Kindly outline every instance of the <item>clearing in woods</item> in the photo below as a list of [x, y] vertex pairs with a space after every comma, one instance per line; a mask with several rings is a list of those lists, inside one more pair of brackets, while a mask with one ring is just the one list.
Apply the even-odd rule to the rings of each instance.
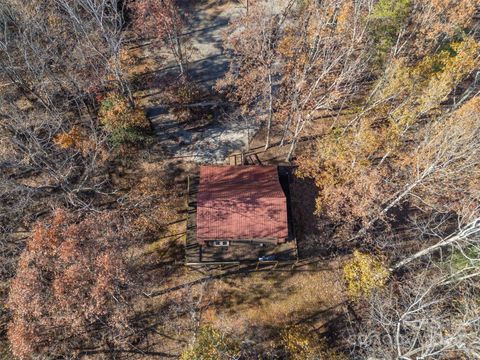
[[[197, 167], [196, 162], [222, 162], [231, 151], [244, 148], [246, 139], [243, 124], [221, 116], [222, 111], [216, 111], [214, 120], [204, 126], [192, 127], [173, 120], [156, 84], [161, 82], [151, 81], [152, 86], [142, 89], [136, 95], [147, 109], [157, 132], [156, 144], [149, 155], [137, 161], [138, 169], [148, 169], [173, 164], [176, 169], [170, 190], [179, 193], [176, 203], [168, 205], [176, 209], [177, 217], [171, 220], [164, 235], [130, 251], [145, 292], [135, 302], [136, 317], [146, 330], [135, 342], [139, 352], [118, 353], [119, 358], [144, 358], [148, 357], [177, 358], [204, 324], [211, 324], [239, 339], [255, 341], [256, 346], [267, 351], [283, 329], [291, 324], [301, 324], [318, 333], [335, 334], [336, 319], [348, 311], [342, 281], [342, 257], [300, 261], [294, 268], [281, 266], [274, 270], [267, 268], [256, 269], [255, 265], [229, 268], [192, 268], [183, 266], [183, 247], [185, 239], [185, 190], [187, 174]], [[212, 90], [215, 81], [227, 70], [228, 64], [222, 45], [222, 35], [231, 17], [245, 10], [240, 3], [232, 1], [196, 1], [187, 9], [189, 22], [186, 34], [193, 34], [189, 71], [193, 80], [209, 92], [209, 101], [217, 101]], [[314, 237], [318, 248], [327, 240], [314, 231], [313, 206], [314, 196], [305, 189], [308, 184], [298, 181], [294, 185], [299, 196], [294, 201], [295, 223], [301, 256], [302, 252], [312, 254], [307, 242]], [[152, 41], [131, 47], [142, 52], [144, 61], [157, 78], [168, 77], [176, 68]], [[260, 155], [266, 164], [278, 164], [284, 151], [274, 146], [269, 152]], [[153, 180], [155, 171], [125, 174], [123, 181], [137, 181], [143, 177]], [[168, 155], [154, 155], [157, 150]], [[254, 140], [253, 144], [260, 144], [260, 140]], [[165, 162], [161, 166], [158, 158]]]

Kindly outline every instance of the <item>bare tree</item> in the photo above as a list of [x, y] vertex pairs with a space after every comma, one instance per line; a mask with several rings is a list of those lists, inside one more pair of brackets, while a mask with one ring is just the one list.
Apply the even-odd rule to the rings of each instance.
[[[405, 258], [392, 266], [391, 270], [397, 270], [407, 265], [413, 261], [420, 258], [433, 253], [445, 247], [449, 247], [458, 250], [470, 262], [474, 263], [480, 261], [480, 217], [461, 227], [455, 232], [432, 245]], [[479, 276], [480, 272], [478, 272], [468, 275], [472, 277]], [[468, 270], [475, 270], [475, 266], [471, 267], [468, 267]], [[466, 254], [470, 252], [473, 253], [472, 257]]]
[[224, 42], [232, 53], [232, 64], [230, 70], [225, 77], [217, 82], [217, 89], [227, 92], [230, 99], [240, 104], [242, 116], [265, 122], [266, 129], [265, 144], [265, 150], [270, 147], [272, 126], [274, 122], [279, 105], [278, 101], [279, 81], [281, 77], [280, 56], [278, 52], [279, 42], [283, 33], [286, 19], [293, 5], [292, 1], [271, 2], [265, 1], [256, 3], [246, 14], [233, 20], [230, 25], [230, 31], [225, 37]]
[[137, 29], [146, 36], [150, 37], [152, 36], [157, 40], [168, 47], [178, 66], [181, 77], [186, 74], [187, 56], [184, 42], [186, 38], [182, 32], [185, 26], [184, 16], [178, 6], [176, 0], [163, 0], [159, 1], [151, 0], [139, 0], [133, 2], [129, 5], [133, 12], [135, 29]]
[[[67, 204], [78, 209], [92, 208], [110, 196], [109, 173], [106, 169], [109, 147], [105, 134], [100, 130], [96, 115], [98, 93], [113, 87], [129, 98], [128, 85], [117, 60], [123, 39], [123, 18], [121, 4], [115, 1], [29, 1], [6, 0], [0, 3], [0, 78], [4, 86], [0, 89], [0, 233], [0, 255], [2, 281], [12, 278], [18, 254], [24, 247], [32, 222], [59, 206]], [[71, 146], [61, 147], [60, 137], [71, 139]]]
[[[252, 117], [264, 114], [263, 107], [268, 108], [266, 149], [270, 141], [270, 134], [273, 118], [283, 129], [281, 144], [290, 143], [287, 160], [291, 158], [298, 142], [306, 126], [320, 113], [337, 110], [344, 101], [352, 96], [367, 72], [368, 56], [366, 52], [368, 40], [365, 17], [368, 13], [369, 1], [356, 2], [353, 6], [350, 2], [339, 1], [311, 2], [301, 5], [291, 1], [276, 2], [260, 1], [252, 5], [249, 13], [232, 23], [232, 33], [226, 45], [233, 49], [234, 55], [230, 73], [225, 80], [236, 89], [234, 95], [242, 106], [249, 110]], [[352, 28], [346, 32], [346, 23]]]
[[96, 62], [92, 67], [105, 71], [107, 76], [103, 75], [98, 76], [98, 81], [107, 80], [111, 77], [120, 91], [130, 102], [131, 106], [135, 105], [129, 82], [121, 62], [121, 57], [124, 40], [124, 35], [123, 31], [125, 26], [124, 15], [124, 2], [116, 0], [104, 0], [100, 1], [90, 0], [78, 0], [74, 2], [63, 0], [55, 0], [58, 5], [67, 15], [65, 20], [72, 24], [72, 35], [79, 45], [79, 50], [85, 54], [81, 57], [88, 62], [88, 60], [85, 56], [93, 55]]
[[480, 348], [477, 340], [480, 333], [480, 319], [478, 315], [478, 305], [473, 298], [477, 290], [464, 284], [452, 286], [445, 286], [442, 278], [430, 273], [416, 275], [402, 284], [398, 283], [393, 284], [382, 293], [378, 292], [370, 299], [369, 312], [364, 322], [358, 323], [359, 327], [355, 329], [350, 338], [357, 354], [366, 359], [400, 359], [404, 360], [424, 358], [462, 357], [475, 358], [480, 355]]

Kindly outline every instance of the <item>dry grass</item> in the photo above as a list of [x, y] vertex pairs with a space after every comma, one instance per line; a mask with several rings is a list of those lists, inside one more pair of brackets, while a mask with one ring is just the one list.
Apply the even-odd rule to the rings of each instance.
[[339, 311], [345, 300], [343, 296], [343, 288], [340, 271], [333, 267], [323, 269], [307, 268], [292, 272], [288, 271], [257, 272], [231, 279], [232, 278], [221, 279], [213, 283], [211, 291], [215, 294], [214, 305], [216, 320], [212, 309], [209, 315], [212, 321], [219, 327], [226, 322], [235, 324], [235, 329], [248, 333], [248, 328], [261, 327], [265, 328], [270, 327], [281, 328], [285, 326], [302, 322], [307, 322], [316, 328], [321, 328], [334, 312]]
[[[203, 275], [195, 270], [179, 266], [166, 278], [157, 277], [157, 286], [151, 288], [152, 293], [167, 291], [161, 295], [139, 299], [135, 308], [143, 314], [151, 314], [150, 322], [154, 325], [153, 330], [139, 347], [149, 344], [148, 350], [178, 356], [186, 347], [200, 326], [208, 323], [238, 339], [253, 339], [257, 348], [275, 347], [278, 342], [280, 331], [293, 324], [302, 324], [319, 334], [326, 332], [330, 322], [344, 311], [343, 287], [338, 269], [330, 268], [299, 272], [257, 272], [223, 277], [213, 280], [207, 280], [208, 275], [219, 275], [214, 271]], [[197, 281], [204, 278], [204, 282]]]

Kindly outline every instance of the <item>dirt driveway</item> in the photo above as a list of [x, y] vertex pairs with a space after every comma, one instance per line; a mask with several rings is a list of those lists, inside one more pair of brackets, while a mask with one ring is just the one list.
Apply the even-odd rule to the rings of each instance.
[[[231, 19], [245, 11], [244, 5], [237, 1], [203, 0], [205, 1], [184, 1], [183, 9], [186, 13], [187, 21], [187, 28], [183, 36], [188, 37], [189, 44], [188, 49], [190, 57], [188, 69], [190, 79], [213, 95], [200, 106], [208, 106], [214, 115], [212, 121], [205, 126], [194, 127], [179, 123], [169, 112], [170, 107], [162, 102], [161, 91], [153, 92], [148, 98], [147, 113], [153, 123], [159, 144], [174, 158], [201, 163], [223, 163], [230, 153], [246, 147], [248, 137], [258, 128], [244, 119], [234, 117], [225, 112], [223, 103], [215, 97], [214, 87], [217, 80], [225, 74], [229, 67], [229, 62], [223, 47], [223, 37]], [[166, 75], [175, 73], [176, 69], [175, 62], [168, 60], [168, 54], [160, 50], [155, 54], [156, 49], [151, 46], [146, 52], [159, 58], [163, 57], [167, 59], [156, 72]], [[193, 104], [184, 104], [185, 107]]]

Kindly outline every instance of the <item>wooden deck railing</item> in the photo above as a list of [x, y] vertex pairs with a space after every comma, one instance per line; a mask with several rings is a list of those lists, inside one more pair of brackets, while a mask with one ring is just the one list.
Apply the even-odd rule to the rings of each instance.
[[231, 154], [228, 158], [228, 164], [231, 165], [237, 166], [238, 165], [263, 165], [263, 164], [258, 154], [262, 154], [266, 151], [262, 150], [256, 150], [242, 151], [244, 150], [240, 151], [241, 152]]

